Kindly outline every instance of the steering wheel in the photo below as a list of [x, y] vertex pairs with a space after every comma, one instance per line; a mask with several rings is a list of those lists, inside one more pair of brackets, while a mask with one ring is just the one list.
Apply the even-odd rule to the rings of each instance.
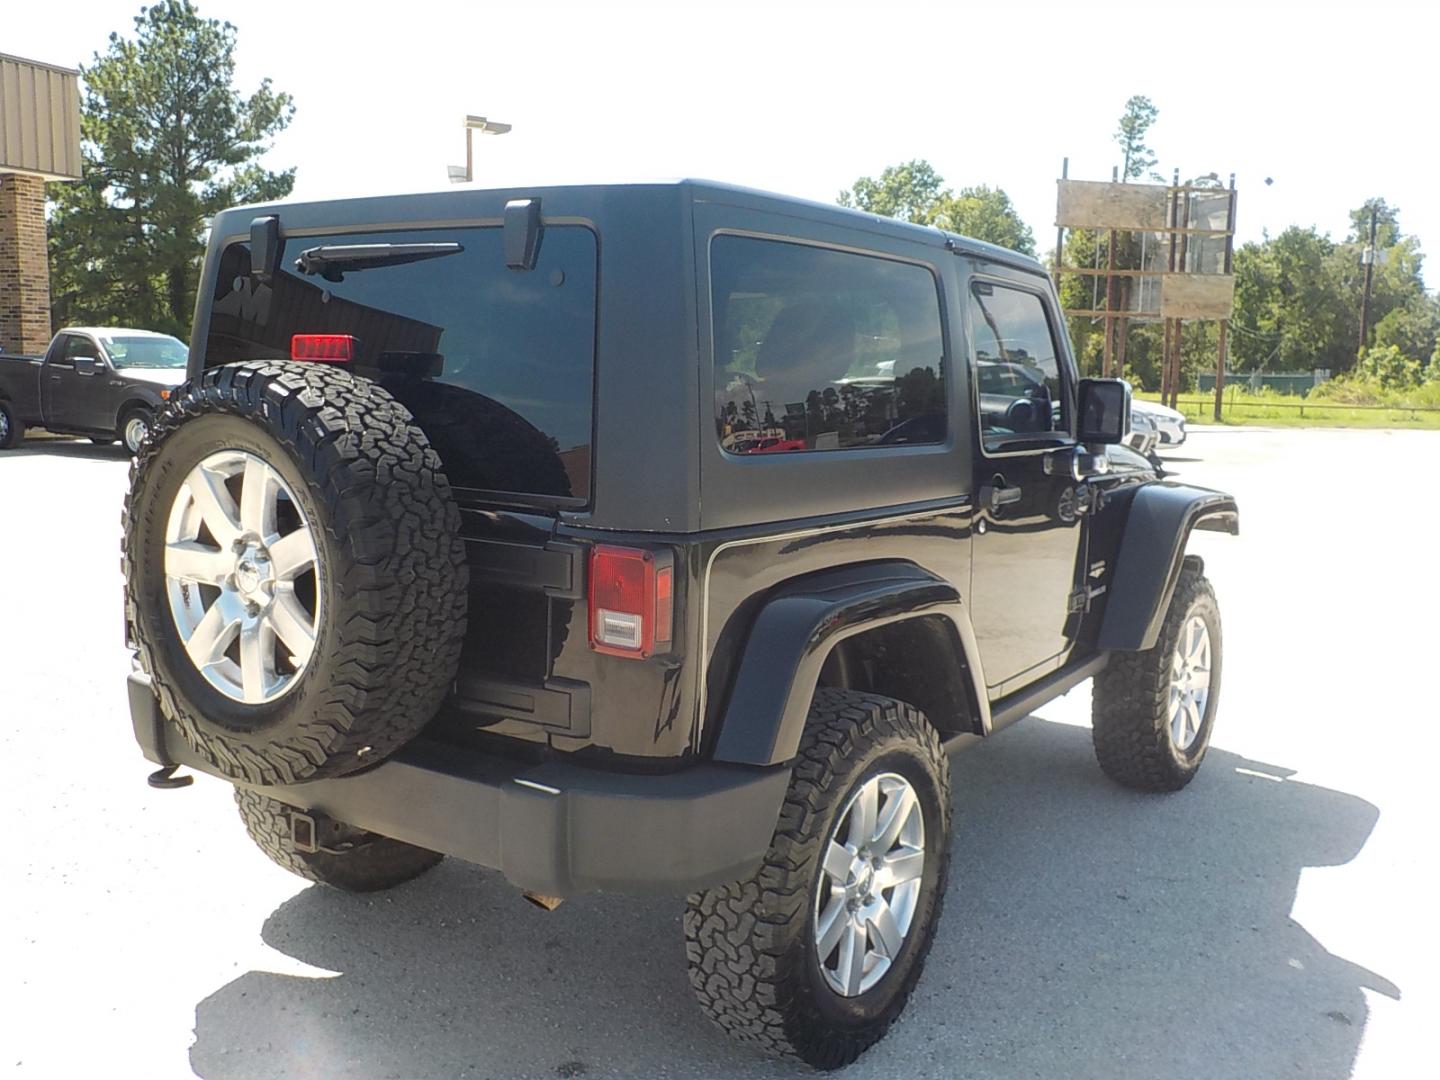
[[1039, 430], [1037, 403], [1027, 398], [1016, 398], [1007, 407], [1005, 415], [1004, 426], [1013, 432], [1031, 432]]

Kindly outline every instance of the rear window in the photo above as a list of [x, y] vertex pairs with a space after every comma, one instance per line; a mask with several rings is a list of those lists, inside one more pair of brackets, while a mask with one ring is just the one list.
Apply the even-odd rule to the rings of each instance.
[[946, 436], [946, 404], [940, 307], [936, 281], [930, 271], [918, 265], [793, 243], [723, 235], [711, 242], [711, 262], [715, 344], [717, 431], [722, 447], [730, 453], [749, 455], [943, 442]]
[[[451, 483], [461, 489], [548, 497], [569, 504], [589, 501], [593, 407], [597, 259], [595, 234], [581, 226], [553, 226], [544, 230], [536, 268], [524, 273], [507, 269], [499, 227], [393, 231], [286, 237], [280, 274], [267, 286], [250, 278], [248, 243], [233, 243], [222, 252], [206, 342], [206, 367], [246, 359], [288, 359], [293, 334], [345, 334], [357, 338], [359, 354], [351, 369], [380, 383], [412, 411], [439, 454]], [[304, 274], [295, 266], [302, 253], [326, 245], [459, 244], [459, 252], [400, 264]]]

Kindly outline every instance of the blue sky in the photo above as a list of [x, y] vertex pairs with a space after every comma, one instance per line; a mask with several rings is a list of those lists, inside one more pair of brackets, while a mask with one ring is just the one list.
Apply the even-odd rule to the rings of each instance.
[[[1107, 179], [1119, 156], [1111, 136], [1126, 97], [1146, 93], [1161, 109], [1151, 140], [1164, 174], [1237, 173], [1241, 240], [1300, 223], [1343, 236], [1349, 209], [1378, 193], [1400, 207], [1403, 225], [1431, 254], [1428, 283], [1440, 283], [1439, 3], [1167, 4], [886, 3], [564, 4], [547, 3], [201, 0], [200, 11], [238, 25], [241, 85], [269, 76], [297, 99], [297, 118], [270, 154], [274, 166], [298, 165], [297, 197], [313, 198], [443, 187], [446, 165], [463, 163], [462, 114], [483, 114], [514, 124], [513, 133], [477, 140], [477, 181], [499, 183], [690, 175], [729, 181], [827, 201], [857, 177], [910, 158], [927, 157], [953, 186], [987, 183], [1008, 191], [1044, 250], [1053, 246], [1055, 179], [1066, 155], [1074, 178]], [[139, 3], [116, 0], [51, 0], [44, 4], [10, 4], [0, 25], [0, 51], [66, 65], [87, 62], [113, 29], [128, 32]]]

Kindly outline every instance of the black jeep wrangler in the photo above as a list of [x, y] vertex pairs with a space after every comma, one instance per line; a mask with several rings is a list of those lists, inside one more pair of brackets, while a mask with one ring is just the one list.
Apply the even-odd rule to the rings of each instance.
[[1237, 531], [1237, 506], [1227, 495], [1157, 479], [1149, 462], [1124, 447], [1130, 395], [1124, 382], [1078, 379], [1051, 284], [1034, 259], [931, 229], [722, 185], [692, 182], [432, 194], [228, 210], [213, 222], [185, 382], [159, 414], [133, 468], [124, 517], [127, 626], [140, 663], [128, 683], [135, 733], [161, 787], [185, 783], [181, 765], [232, 781], [244, 823], [263, 852], [297, 874], [351, 891], [387, 888], [423, 872], [448, 854], [496, 869], [539, 904], [592, 888], [688, 893], [684, 929], [691, 980], [704, 1011], [737, 1038], [820, 1067], [843, 1066], [882, 1036], [917, 982], [945, 898], [951, 823], [948, 757], [1093, 676], [1094, 743], [1103, 771], [1131, 788], [1174, 792], [1192, 779], [1208, 747], [1221, 681], [1221, 627], [1213, 592], [1185, 545], [1192, 528]]

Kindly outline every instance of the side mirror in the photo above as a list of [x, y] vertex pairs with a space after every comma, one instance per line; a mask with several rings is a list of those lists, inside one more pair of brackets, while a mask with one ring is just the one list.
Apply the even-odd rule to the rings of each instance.
[[268, 283], [279, 270], [283, 245], [279, 227], [279, 218], [275, 216], [253, 218], [250, 229], [250, 244], [251, 274], [257, 282]]
[[78, 375], [94, 375], [103, 371], [103, 364], [98, 357], [79, 355], [74, 358], [74, 366]]
[[1120, 379], [1082, 379], [1078, 386], [1078, 409], [1079, 415], [1078, 440], [1081, 445], [1105, 445], [1121, 443], [1129, 432], [1132, 390], [1129, 383]]

